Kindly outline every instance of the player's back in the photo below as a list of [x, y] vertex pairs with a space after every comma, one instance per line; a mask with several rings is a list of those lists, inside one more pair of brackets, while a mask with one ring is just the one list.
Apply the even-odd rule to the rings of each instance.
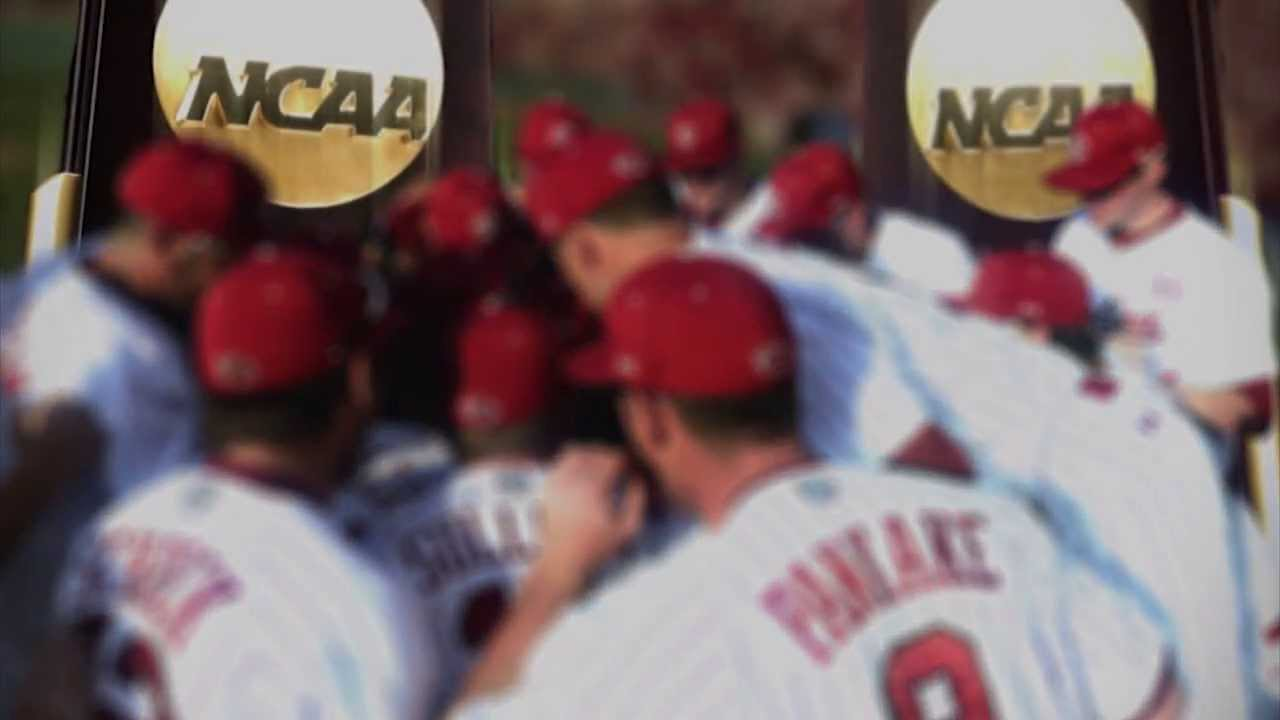
[[[1150, 591], [1165, 613], [1178, 642], [1179, 658], [1186, 676], [1189, 717], [1245, 717], [1243, 649], [1241, 645], [1242, 601], [1240, 585], [1233, 571], [1227, 501], [1210, 451], [1201, 434], [1161, 392], [1135, 373], [1105, 378], [1095, 377], [1084, 383], [1077, 397], [1060, 410], [1039, 481], [1069, 503], [1064, 518], [1066, 532], [1092, 543], [1107, 558], [1117, 559], [1132, 578]], [[1066, 515], [1079, 512], [1076, 526]]]
[[1017, 504], [916, 476], [821, 467], [786, 472], [746, 498], [719, 530], [701, 532], [675, 550], [669, 560], [646, 568], [588, 602], [550, 631], [517, 692], [478, 709], [475, 716], [549, 717], [573, 707], [592, 707], [599, 717], [924, 718], [1117, 718], [1134, 716], [1151, 697], [1164, 668], [1163, 642], [1128, 603], [1076, 566], [1065, 563], [1045, 532]]
[[871, 254], [867, 262], [873, 271], [880, 273], [908, 292], [952, 296], [960, 295], [968, 289], [974, 273], [974, 261], [963, 237], [949, 228], [936, 222], [895, 210], [886, 210], [881, 213]]
[[[730, 557], [732, 595], [754, 597], [758, 606], [743, 617], [744, 649], [781, 709], [794, 716], [989, 717], [1129, 717], [1141, 708], [1155, 687], [1162, 664], [1158, 637], [1142, 622], [1128, 628], [1122, 620], [1138, 617], [1122, 600], [1081, 597], [1086, 588], [1107, 596], [1107, 591], [1080, 571], [1064, 574], [1064, 561], [1044, 530], [1016, 504], [906, 475], [874, 475], [828, 469], [796, 476], [764, 491], [746, 504], [722, 531], [723, 552]], [[1110, 668], [1076, 666], [1079, 657], [1093, 664], [1107, 655]], [[1083, 601], [1098, 603], [1096, 614]], [[796, 701], [811, 709], [797, 712]]]
[[[92, 639], [94, 667], [104, 670], [92, 679], [99, 710], [123, 718], [159, 716], [155, 708], [167, 706], [180, 718], [262, 717], [420, 717], [432, 680], [424, 661], [416, 611], [383, 576], [345, 544], [337, 529], [300, 499], [256, 486], [233, 474], [207, 467], [183, 472], [133, 496], [104, 516], [80, 550], [64, 585], [60, 603], [64, 620]], [[150, 657], [154, 662], [139, 664], [127, 657]]]
[[[49, 598], [72, 539], [112, 499], [193, 458], [198, 448], [198, 397], [188, 371], [181, 340], [162, 323], [110, 289], [75, 261], [63, 259], [40, 266], [6, 301], [14, 300], [16, 307], [7, 307], [0, 328], [0, 364], [5, 422], [14, 422], [24, 411], [57, 402], [72, 402], [88, 410], [107, 439], [99, 472], [77, 479], [53, 498], [39, 522], [29, 529], [0, 572], [0, 614], [19, 620], [0, 628], [0, 714], [13, 686], [48, 629]], [[3, 465], [18, 461], [16, 446], [0, 452], [8, 456]], [[0, 444], [9, 447], [13, 438], [6, 438]]]
[[448, 703], [513, 597], [519, 581], [540, 548], [540, 521], [544, 468], [539, 462], [479, 463], [460, 468], [395, 463], [396, 452], [374, 460], [367, 469], [387, 474], [364, 476], [347, 513], [364, 516], [370, 550], [419, 596], [432, 637], [428, 642], [440, 674], [440, 702]]

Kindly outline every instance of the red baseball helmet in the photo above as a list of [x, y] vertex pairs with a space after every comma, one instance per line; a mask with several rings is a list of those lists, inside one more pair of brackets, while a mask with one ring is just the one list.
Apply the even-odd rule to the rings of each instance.
[[689, 103], [675, 112], [669, 120], [666, 131], [667, 167], [672, 173], [683, 174], [716, 170], [730, 165], [738, 159], [740, 140], [739, 122], [732, 109], [723, 102], [713, 99], [704, 99]]
[[1099, 105], [1080, 116], [1073, 131], [1071, 144], [1072, 160], [1047, 174], [1044, 182], [1055, 188], [1080, 193], [1086, 193], [1104, 190], [1120, 182], [1134, 170], [1145, 156], [1165, 146], [1165, 131], [1156, 117], [1146, 107], [1134, 102]]
[[631, 276], [613, 296], [604, 311], [605, 341], [577, 353], [569, 362], [569, 375], [582, 384], [613, 384], [688, 397], [734, 397], [766, 390], [793, 376], [795, 366], [792, 335], [782, 308], [774, 293], [755, 275], [739, 265], [718, 259], [677, 257], [661, 260]]
[[1064, 259], [1045, 251], [1007, 251], [988, 255], [980, 264], [969, 294], [955, 303], [961, 308], [997, 319], [1022, 319], [1060, 328], [1082, 327], [1088, 324], [1091, 313], [1087, 281], [1077, 269]]

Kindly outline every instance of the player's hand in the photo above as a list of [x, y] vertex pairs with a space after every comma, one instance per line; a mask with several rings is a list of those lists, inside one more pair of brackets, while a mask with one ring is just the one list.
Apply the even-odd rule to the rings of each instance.
[[1178, 394], [1184, 406], [1209, 425], [1222, 432], [1231, 433], [1237, 432], [1248, 418], [1255, 412], [1249, 397], [1233, 390], [1198, 390], [1187, 388], [1180, 388]]
[[644, 519], [645, 490], [631, 470], [624, 454], [611, 448], [596, 446], [571, 446], [559, 455], [549, 475], [544, 508], [544, 547], [536, 568], [565, 592], [576, 593], [592, 573], [619, 552], [640, 530]]

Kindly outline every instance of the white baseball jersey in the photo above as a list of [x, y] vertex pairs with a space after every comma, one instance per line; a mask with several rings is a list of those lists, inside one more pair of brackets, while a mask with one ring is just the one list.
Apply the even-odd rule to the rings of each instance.
[[[421, 597], [432, 634], [429, 645], [441, 678], [435, 711], [447, 708], [512, 599], [519, 582], [541, 549], [541, 518], [546, 468], [539, 462], [481, 462], [457, 469], [420, 461], [425, 457], [393, 451], [371, 461], [339, 509], [347, 525], [366, 528], [366, 548]], [[603, 570], [597, 582], [611, 583], [641, 561], [661, 555], [689, 527], [675, 518], [648, 526], [620, 559]]]
[[88, 642], [95, 703], [104, 716], [123, 718], [423, 718], [433, 679], [424, 656], [418, 609], [376, 568], [349, 546], [332, 522], [302, 500], [212, 467], [198, 467], [178, 472], [109, 510], [79, 547], [60, 595], [60, 613], [67, 626]]
[[[778, 295], [796, 338], [802, 433], [811, 449], [825, 459], [841, 462], [881, 462], [929, 418], [955, 436], [974, 456], [977, 471], [1024, 472], [1034, 467], [1051, 410], [1073, 395], [1084, 370], [1078, 363], [1056, 352], [1028, 344], [1009, 329], [980, 318], [956, 317], [931, 301], [878, 283], [862, 272], [821, 255], [798, 248], [768, 248], [756, 245], [739, 248], [697, 248], [690, 250], [741, 263], [758, 273]], [[964, 427], [952, 416], [963, 416]]]
[[[967, 451], [983, 486], [1019, 493], [1038, 505], [1048, 502], [1058, 511], [1080, 504], [1056, 502], [1078, 491], [1093, 506], [1104, 509], [1094, 523], [1085, 512], [1059, 512], [1055, 530], [1077, 556], [1093, 566], [1124, 591], [1145, 597], [1145, 611], [1174, 639], [1180, 626], [1202, 622], [1203, 604], [1187, 594], [1187, 584], [1234, 571], [1209, 594], [1237, 591], [1218, 605], [1241, 613], [1223, 624], [1232, 635], [1250, 623], [1242, 608], [1237, 564], [1213, 565], [1223, 557], [1222, 503], [1214, 470], [1203, 466], [1204, 443], [1175, 418], [1159, 436], [1175, 438], [1148, 447], [1189, 443], [1181, 452], [1133, 452], [1132, 421], [1144, 417], [1146, 402], [1169, 412], [1158, 392], [1142, 383], [1129, 387], [1139, 397], [1120, 412], [1081, 406], [1080, 385], [1085, 379], [1084, 367], [1066, 355], [1025, 341], [1013, 330], [980, 318], [955, 316], [918, 299], [877, 286], [803, 253], [751, 249], [734, 253], [716, 252], [753, 266], [778, 291], [797, 337], [802, 428], [810, 445], [825, 457], [877, 463], [925, 422], [935, 423]], [[1187, 486], [1187, 497], [1201, 497], [1208, 512], [1187, 517], [1190, 504], [1176, 510], [1187, 535], [1199, 539], [1165, 537], [1170, 544], [1189, 543], [1184, 551], [1212, 556], [1203, 562], [1188, 561], [1185, 568], [1167, 558], [1142, 558], [1142, 540], [1124, 527], [1129, 520], [1105, 508], [1110, 490], [1105, 483], [1083, 484], [1077, 476], [1081, 465], [1141, 496], [1154, 484]], [[1255, 634], [1238, 639], [1227, 658], [1221, 638], [1194, 637], [1183, 647], [1182, 669], [1189, 677], [1200, 667], [1201, 683], [1226, 696], [1239, 690], [1208, 664], [1223, 656], [1221, 667], [1239, 667]], [[1126, 553], [1142, 561], [1137, 567], [1116, 573], [1115, 557]], [[1178, 490], [1148, 502], [1153, 505], [1183, 502]], [[1174, 582], [1168, 602], [1154, 584]], [[1175, 481], [1160, 477], [1173, 465]], [[1160, 525], [1160, 518], [1150, 515], [1141, 522]], [[1106, 549], [1109, 541], [1121, 545], [1114, 551]]]
[[90, 411], [108, 440], [99, 473], [63, 490], [0, 572], [0, 616], [22, 620], [4, 624], [0, 632], [0, 711], [38, 643], [48, 630], [50, 596], [73, 535], [112, 499], [146, 483], [160, 473], [194, 459], [199, 443], [199, 397], [188, 368], [183, 340], [164, 323], [91, 275], [78, 263], [67, 261], [43, 268], [21, 295], [21, 305], [0, 329], [0, 373], [6, 387], [5, 413], [15, 417], [28, 408], [64, 399], [78, 404]]
[[1083, 215], [1063, 224], [1055, 240], [1055, 251], [1072, 260], [1088, 277], [1097, 297], [1117, 302], [1139, 352], [1115, 352], [1115, 359], [1137, 363], [1152, 376], [1191, 387], [1220, 388], [1275, 377], [1277, 365], [1271, 330], [1271, 302], [1269, 286], [1261, 263], [1226, 237], [1220, 228], [1189, 208], [1174, 223], [1152, 237], [1121, 247], [1109, 240]]
[[462, 717], [560, 717], [588, 708], [595, 717], [874, 718], [1114, 718], [1131, 717], [1150, 700], [1162, 672], [1165, 648], [1158, 634], [1122, 598], [1061, 557], [1049, 537], [1018, 504], [913, 476], [821, 467], [781, 474], [748, 496], [720, 529], [701, 531], [667, 557], [592, 598], [552, 627], [531, 657], [517, 689], [463, 710]]
[[870, 253], [865, 262], [869, 270], [908, 291], [936, 295], [957, 296], [969, 291], [975, 271], [974, 258], [963, 237], [941, 224], [900, 211], [886, 209], [878, 217], [874, 238]]
[[1252, 622], [1248, 629], [1255, 646], [1249, 649], [1257, 654], [1250, 658], [1254, 670], [1250, 678], [1256, 697], [1255, 717], [1275, 717], [1280, 710], [1280, 548], [1258, 523], [1253, 510], [1240, 500], [1233, 500], [1231, 504], [1241, 555], [1239, 561], [1245, 564], [1247, 579], [1244, 590], [1248, 613]]
[[536, 463], [483, 463], [457, 470], [399, 468], [382, 458], [377, 469], [394, 473], [378, 479], [367, 477], [354, 491], [368, 518], [370, 547], [421, 598], [440, 675], [439, 708], [447, 706], [512, 598], [515, 587], [540, 548], [543, 467]]
[[1051, 494], [1044, 496], [1050, 505], [1065, 496], [1068, 506], [1051, 508], [1068, 527], [1067, 532], [1089, 531], [1098, 551], [1119, 562], [1134, 582], [1152, 592], [1177, 644], [1187, 699], [1187, 717], [1249, 717], [1249, 698], [1245, 680], [1252, 650], [1242, 643], [1242, 632], [1253, 631], [1233, 566], [1228, 501], [1210, 451], [1198, 429], [1144, 377], [1136, 374], [1118, 379], [1093, 378], [1083, 384], [1076, 399], [1058, 411], [1038, 479]]

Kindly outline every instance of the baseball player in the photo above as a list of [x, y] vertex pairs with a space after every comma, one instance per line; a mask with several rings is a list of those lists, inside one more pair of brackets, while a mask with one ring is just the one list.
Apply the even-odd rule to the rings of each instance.
[[553, 417], [556, 345], [549, 323], [535, 312], [517, 308], [496, 296], [483, 301], [464, 324], [458, 342], [459, 385], [454, 402], [454, 418], [466, 462], [460, 467], [401, 452], [383, 453], [367, 464], [343, 505], [347, 522], [365, 527], [369, 548], [408, 582], [422, 599], [440, 677], [437, 711], [450, 703], [478, 652], [505, 611], [516, 584], [540, 548], [543, 475]]
[[868, 273], [907, 289], [930, 294], [954, 294], [962, 292], [971, 281], [974, 265], [972, 254], [962, 237], [937, 223], [894, 210], [874, 207], [866, 198], [863, 181], [850, 155], [841, 147], [831, 143], [815, 143], [803, 147], [784, 159], [771, 174], [767, 190], [772, 210], [766, 213], [755, 234], [778, 242], [808, 244], [828, 248], [857, 262]]
[[1114, 303], [1124, 318], [1124, 333], [1112, 349], [1173, 389], [1182, 405], [1217, 433], [1227, 467], [1232, 466], [1235, 438], [1244, 430], [1266, 428], [1271, 418], [1277, 365], [1270, 324], [1270, 292], [1262, 265], [1227, 239], [1221, 229], [1164, 191], [1161, 186], [1168, 173], [1164, 131], [1158, 120], [1138, 103], [1100, 105], [1082, 115], [1073, 131], [1072, 160], [1045, 177], [1050, 186], [1085, 197], [1085, 212], [1060, 227], [1054, 249], [1077, 264], [1091, 280], [1099, 300]]
[[[1166, 396], [1141, 375], [1104, 367], [1095, 331], [1090, 326], [1089, 290], [1085, 278], [1069, 263], [1047, 252], [1012, 251], [988, 255], [980, 265], [972, 289], [959, 304], [970, 311], [1007, 323], [1031, 341], [1053, 345], [1095, 369], [1081, 381], [1076, 399], [1059, 410], [1062, 429], [1045, 448], [1043, 480], [1071, 501], [1097, 535], [1097, 541], [1159, 599], [1181, 647], [1189, 717], [1249, 717], [1245, 680], [1249, 649], [1239, 644], [1248, 624], [1236, 578], [1228, 538], [1228, 500], [1217, 478], [1212, 455], [1196, 428]], [[1267, 584], [1280, 583], [1272, 567]]]
[[666, 127], [666, 167], [677, 204], [689, 221], [696, 239], [714, 243], [721, 235], [717, 230], [727, 223], [746, 195], [746, 184], [740, 171], [741, 131], [738, 115], [725, 103], [717, 99], [705, 98], [686, 103], [672, 114]]
[[516, 133], [516, 151], [521, 184], [512, 189], [512, 198], [516, 205], [523, 206], [526, 186], [543, 170], [556, 162], [573, 149], [580, 140], [592, 131], [593, 123], [582, 109], [561, 99], [549, 98], [535, 103], [526, 109]]
[[486, 295], [513, 285], [528, 286], [537, 273], [538, 244], [519, 214], [507, 203], [497, 178], [482, 168], [460, 167], [420, 187], [411, 187], [390, 206], [385, 222], [391, 234], [397, 258], [389, 317], [383, 324], [383, 346], [376, 355], [382, 414], [395, 419], [414, 418], [441, 430], [449, 429], [456, 370], [453, 366], [453, 344], [459, 324], [469, 308]]
[[373, 401], [366, 359], [355, 343], [362, 310], [348, 301], [355, 280], [340, 269], [284, 252], [260, 254], [225, 274], [203, 298], [195, 322], [193, 345], [205, 395], [210, 454], [203, 464], [177, 470], [106, 511], [77, 552], [60, 597], [60, 612], [67, 627], [87, 653], [91, 714], [96, 717], [142, 718], [423, 717], [431, 685], [416, 607], [351, 547], [322, 509], [338, 485]]
[[264, 201], [263, 185], [250, 169], [228, 154], [202, 145], [165, 141], [144, 149], [123, 169], [117, 184], [117, 197], [130, 219], [110, 231], [88, 255], [62, 257], [38, 270], [38, 282], [26, 283], [0, 338], [0, 371], [12, 418], [13, 457], [0, 481], [0, 615], [22, 621], [5, 623], [0, 631], [0, 715], [6, 715], [16, 686], [49, 625], [49, 597], [72, 535], [105, 503], [148, 482], [156, 474], [193, 458], [198, 448], [198, 397], [186, 363], [185, 315], [203, 287], [250, 242]]
[[637, 452], [658, 474], [666, 492], [698, 515], [702, 526], [663, 561], [638, 571], [563, 615], [589, 573], [638, 527], [643, 494], [634, 482], [618, 488], [627, 468], [619, 456], [599, 449], [568, 452], [551, 472], [543, 553], [527, 577], [516, 605], [471, 677], [461, 717], [554, 717], [583, 708], [600, 717], [730, 716], [735, 717], [1176, 717], [1178, 686], [1166, 673], [1163, 642], [1115, 596], [1061, 559], [1049, 538], [1019, 505], [908, 475], [890, 475], [819, 464], [796, 435], [793, 345], [782, 307], [761, 281], [740, 266], [715, 259], [662, 259], [629, 278], [608, 304], [605, 315], [610, 363], [626, 390], [620, 408]]
[[[998, 414], [976, 409], [969, 431], [988, 433], [987, 443], [1012, 465], [1010, 472], [1027, 469], [1020, 459], [1032, 441], [993, 442], [1001, 434], [1031, 434], [1048, 419], [1044, 411], [1074, 389], [1082, 369], [1056, 354], [1032, 348], [985, 322], [957, 321], [932, 304], [871, 282], [866, 275], [828, 257], [798, 248], [770, 248], [758, 244], [697, 246], [655, 172], [656, 165], [636, 142], [619, 133], [601, 132], [583, 141], [572, 157], [548, 170], [530, 185], [527, 208], [536, 227], [551, 244], [560, 271], [585, 305], [599, 310], [624, 278], [651, 262], [671, 254], [700, 253], [733, 259], [757, 270], [781, 296], [799, 340], [801, 423], [807, 442], [821, 457], [841, 461], [882, 462], [927, 419], [942, 415], [943, 400], [923, 392], [962, 392], [970, 400], [991, 396], [1015, 398]], [[917, 378], [925, 364], [932, 378]]]

